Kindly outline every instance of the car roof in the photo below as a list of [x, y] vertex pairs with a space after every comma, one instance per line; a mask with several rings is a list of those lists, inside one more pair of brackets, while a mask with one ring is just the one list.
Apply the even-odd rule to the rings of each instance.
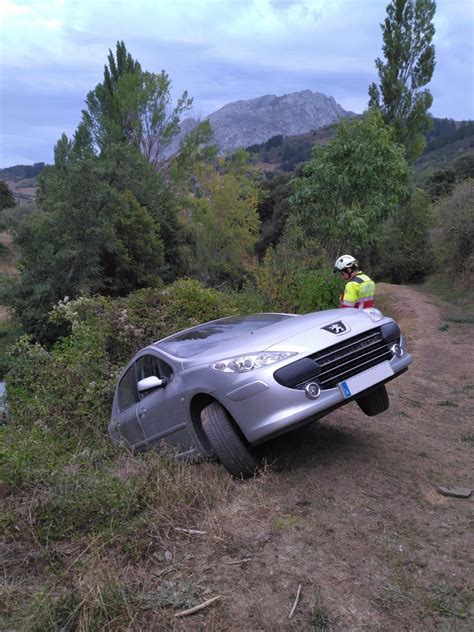
[[216, 348], [247, 334], [253, 333], [259, 330], [279, 323], [287, 319], [296, 317], [296, 314], [274, 313], [259, 313], [255, 314], [228, 317], [212, 321], [184, 330], [155, 343], [154, 346], [168, 354], [180, 358], [190, 358], [196, 355]]

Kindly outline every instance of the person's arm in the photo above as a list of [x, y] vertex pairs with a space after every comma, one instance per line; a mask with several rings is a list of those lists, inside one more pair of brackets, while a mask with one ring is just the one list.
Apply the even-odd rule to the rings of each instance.
[[358, 284], [350, 281], [346, 284], [345, 289], [340, 301], [339, 308], [351, 308], [355, 307], [355, 305], [358, 299]]

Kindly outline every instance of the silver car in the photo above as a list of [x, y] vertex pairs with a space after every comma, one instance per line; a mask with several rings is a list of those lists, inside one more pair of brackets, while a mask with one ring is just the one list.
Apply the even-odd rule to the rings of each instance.
[[354, 400], [368, 416], [376, 415], [386, 410], [389, 404], [385, 383], [404, 372], [412, 360], [398, 325], [375, 308], [363, 309], [335, 309], [302, 315], [267, 313], [222, 318], [179, 332], [144, 348], [129, 362], [118, 383], [114, 398], [109, 433], [113, 441], [139, 450], [162, 441], [175, 447], [182, 456], [216, 456], [234, 476], [249, 476], [259, 467], [254, 447], [276, 436], [302, 426]]

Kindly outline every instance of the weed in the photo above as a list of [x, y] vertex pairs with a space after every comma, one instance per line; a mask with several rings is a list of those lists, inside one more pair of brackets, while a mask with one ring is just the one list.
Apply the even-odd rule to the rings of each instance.
[[273, 524], [276, 529], [283, 531], [289, 531], [293, 529], [297, 525], [298, 521], [298, 517], [293, 515], [281, 515], [279, 516], [275, 516], [273, 520]]
[[459, 407], [459, 404], [451, 400], [447, 399], [448, 400], [442, 400], [438, 401], [438, 405], [442, 407]]
[[432, 593], [428, 596], [426, 605], [430, 608], [440, 613], [444, 616], [460, 619], [466, 619], [469, 615], [469, 611], [473, 602], [474, 592], [462, 588], [460, 589], [449, 585], [444, 582], [441, 582], [434, 587]]
[[453, 389], [453, 394], [462, 395], [468, 398], [469, 399], [473, 399], [474, 397], [474, 385], [469, 383], [457, 388]]
[[34, 632], [55, 632], [59, 630], [66, 632], [74, 630], [93, 632], [98, 632], [113, 625], [113, 629], [129, 629], [140, 612], [158, 604], [156, 599], [151, 599], [136, 587], [125, 581], [121, 581], [107, 574], [101, 574], [92, 582], [79, 582], [74, 586], [66, 586], [60, 593], [55, 585], [49, 585], [36, 595], [31, 602], [17, 612], [14, 616], [15, 623], [19, 624], [19, 629]]
[[317, 592], [316, 597], [315, 605], [311, 608], [310, 621], [311, 629], [315, 632], [329, 632], [332, 626], [331, 616], [322, 602], [321, 596]]
[[474, 323], [474, 316], [467, 314], [455, 316], [450, 316], [446, 319], [451, 322], [461, 324], [470, 324]]
[[448, 324], [444, 324], [442, 325], [437, 329], [440, 331], [445, 331], [449, 330], [449, 326]]
[[461, 442], [469, 443], [474, 445], [474, 433], [468, 433], [460, 436], [460, 438]]

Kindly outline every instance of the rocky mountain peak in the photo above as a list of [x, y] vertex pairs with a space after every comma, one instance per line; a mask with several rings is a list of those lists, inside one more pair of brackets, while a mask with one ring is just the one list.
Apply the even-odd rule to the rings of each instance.
[[[353, 116], [352, 112], [345, 111], [332, 97], [308, 89], [280, 96], [266, 95], [248, 100], [241, 100], [227, 104], [207, 117], [214, 132], [213, 141], [221, 152], [264, 142], [276, 135], [291, 136], [306, 133], [334, 123], [344, 117]], [[193, 119], [186, 119], [182, 124], [182, 133], [186, 134], [199, 123]], [[172, 153], [176, 152], [179, 146], [177, 143], [172, 149]]]

